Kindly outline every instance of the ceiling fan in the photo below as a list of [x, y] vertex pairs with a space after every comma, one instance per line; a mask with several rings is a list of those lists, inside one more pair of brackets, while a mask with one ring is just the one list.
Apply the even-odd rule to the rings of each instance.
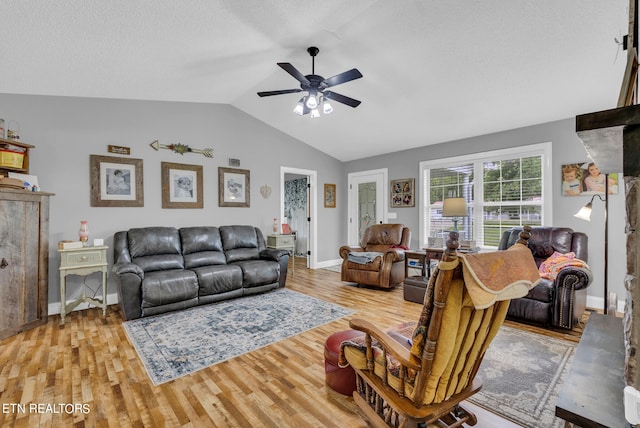
[[329, 114], [334, 110], [328, 100], [335, 101], [349, 106], [355, 108], [362, 102], [360, 101], [325, 89], [363, 77], [363, 75], [355, 68], [326, 79], [319, 75], [315, 75], [315, 56], [319, 53], [319, 48], [311, 46], [306, 50], [312, 58], [312, 70], [311, 74], [305, 76], [290, 63], [278, 63], [276, 64], [300, 82], [300, 88], [271, 91], [257, 92], [258, 96], [262, 97], [307, 91], [309, 93], [300, 99], [293, 111], [300, 115], [311, 113], [311, 118], [318, 118], [320, 115], [317, 107], [321, 105], [324, 114]]

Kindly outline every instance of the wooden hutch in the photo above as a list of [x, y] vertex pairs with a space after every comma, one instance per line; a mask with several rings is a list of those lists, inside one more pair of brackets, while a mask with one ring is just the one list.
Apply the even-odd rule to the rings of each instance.
[[[6, 186], [0, 186], [0, 262], [0, 340], [46, 322], [48, 315], [49, 206], [50, 193], [34, 192], [21, 188]], [[30, 151], [34, 146], [17, 141], [0, 138], [0, 150], [24, 150], [21, 167], [0, 164], [0, 175], [7, 176], [10, 171], [29, 175], [29, 163]]]

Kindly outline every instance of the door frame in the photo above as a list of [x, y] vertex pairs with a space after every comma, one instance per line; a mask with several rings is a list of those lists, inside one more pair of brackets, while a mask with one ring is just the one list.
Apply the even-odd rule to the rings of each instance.
[[358, 245], [358, 223], [353, 221], [357, 216], [357, 199], [358, 201], [357, 189], [353, 186], [355, 179], [370, 181], [381, 181], [382, 185], [380, 189], [376, 189], [377, 199], [381, 201], [379, 206], [376, 211], [381, 212], [381, 217], [377, 220], [381, 220], [385, 224], [388, 220], [388, 211], [386, 208], [389, 202], [388, 179], [388, 168], [379, 168], [381, 169], [370, 170], [351, 173], [348, 174], [348, 216], [347, 221], [348, 239], [349, 245]]
[[308, 177], [309, 191], [309, 210], [308, 215], [310, 219], [309, 224], [309, 234], [307, 246], [307, 251], [311, 253], [307, 258], [307, 268], [315, 269], [317, 264], [317, 194], [317, 171], [291, 167], [281, 166], [280, 169], [280, 218], [284, 219], [285, 183], [285, 174], [293, 174], [304, 175]]

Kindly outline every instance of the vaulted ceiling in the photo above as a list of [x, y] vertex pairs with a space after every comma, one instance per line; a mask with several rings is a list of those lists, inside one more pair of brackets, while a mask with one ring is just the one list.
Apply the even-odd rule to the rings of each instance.
[[[338, 159], [345, 161], [550, 121], [615, 107], [626, 61], [626, 52], [615, 42], [627, 33], [628, 0], [448, 0], [320, 0], [197, 0], [191, 1], [157, 0], [115, 1], [93, 0], [34, 1], [6, 0], [0, 1], [0, 93], [9, 93], [177, 101], [228, 104]], [[315, 63], [316, 74], [328, 77], [356, 67], [365, 77], [333, 88], [337, 92], [363, 101], [356, 109], [335, 103], [333, 114], [314, 119], [291, 112], [301, 94], [259, 98], [255, 92], [298, 87], [294, 79], [275, 64], [288, 61], [305, 74], [311, 73], [311, 59], [305, 49], [310, 45], [321, 48]]]

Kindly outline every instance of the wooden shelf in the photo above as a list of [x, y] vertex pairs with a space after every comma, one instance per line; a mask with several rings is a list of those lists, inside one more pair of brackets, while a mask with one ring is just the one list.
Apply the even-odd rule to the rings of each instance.
[[5, 166], [0, 166], [0, 175], [8, 176], [8, 172], [13, 172], [25, 174], [29, 174], [29, 165], [30, 149], [34, 148], [35, 146], [18, 141], [8, 139], [0, 138], [0, 149], [6, 149], [11, 150], [11, 146], [15, 147], [19, 147], [25, 150], [23, 164], [22, 168], [16, 168]]

